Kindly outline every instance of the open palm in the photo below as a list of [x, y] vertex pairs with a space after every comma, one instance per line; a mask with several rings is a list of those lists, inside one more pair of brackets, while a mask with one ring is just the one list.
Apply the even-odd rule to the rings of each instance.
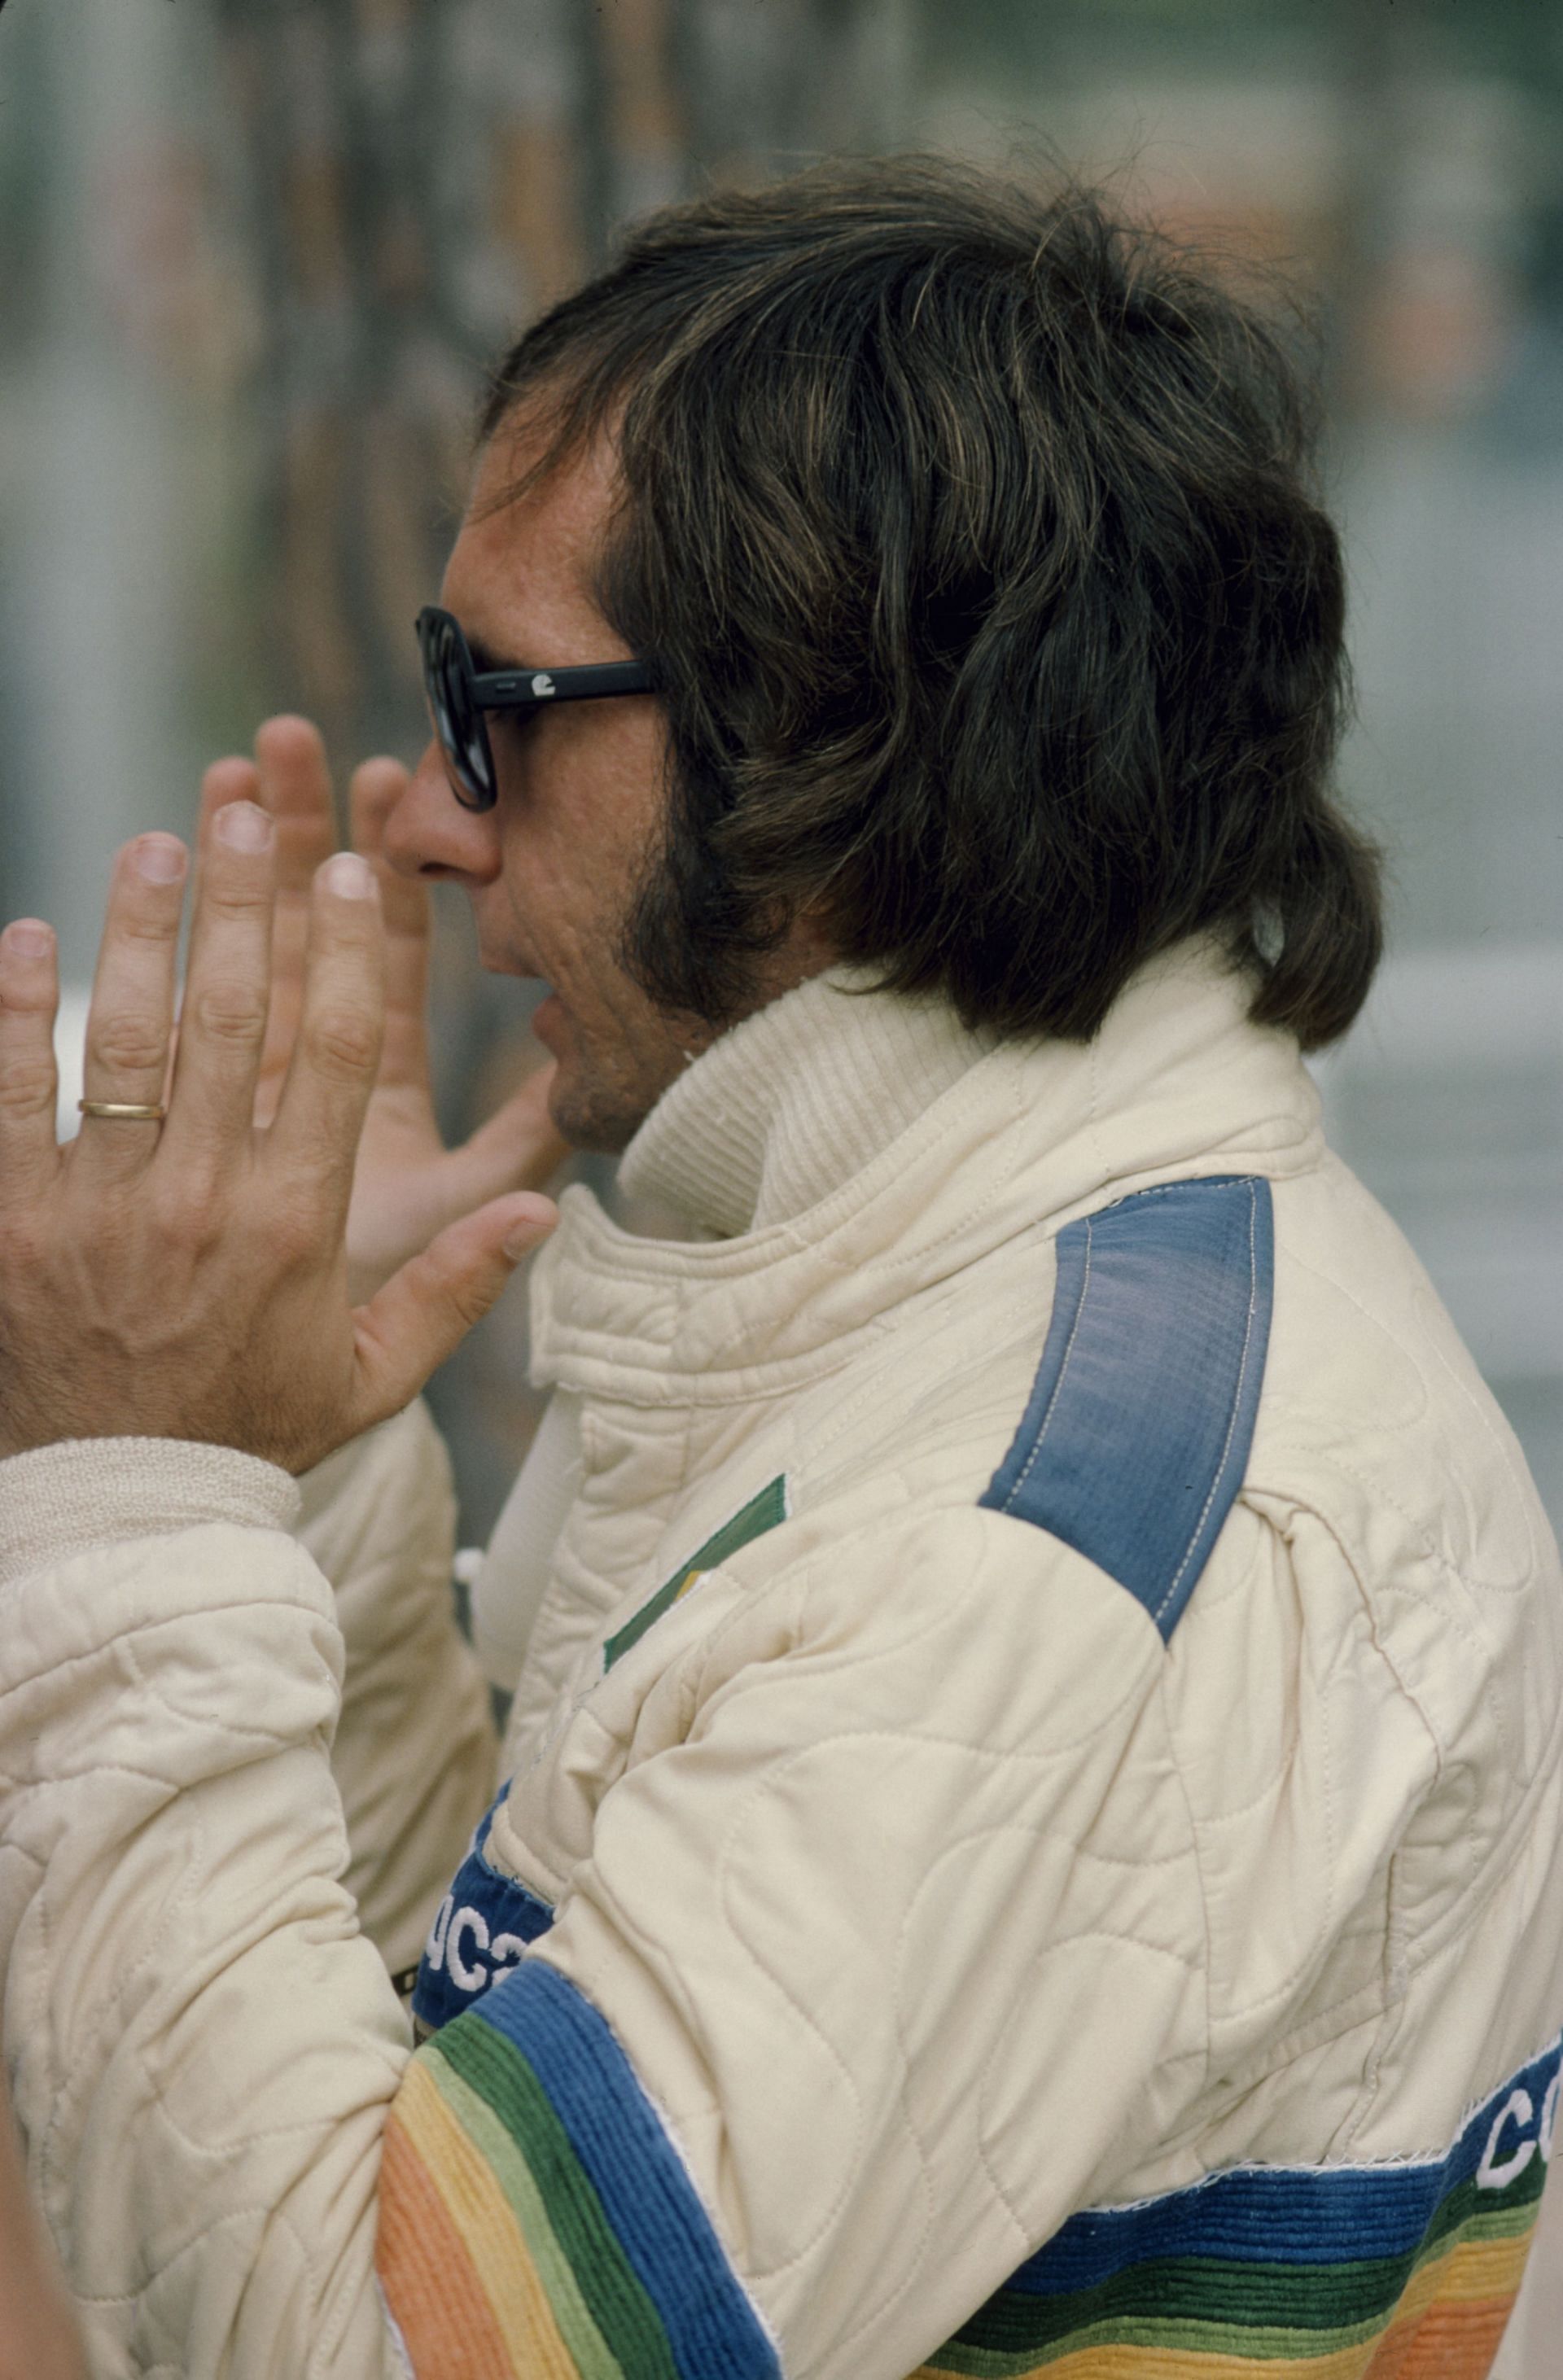
[[[539, 1068], [464, 1144], [446, 1149], [436, 1119], [430, 1083], [426, 1018], [431, 925], [428, 890], [387, 867], [383, 853], [385, 820], [407, 781], [407, 771], [393, 759], [375, 759], [360, 765], [350, 781], [349, 808], [353, 847], [372, 862], [379, 877], [386, 933], [385, 1027], [382, 1060], [360, 1143], [348, 1228], [349, 1293], [360, 1304], [450, 1223], [508, 1190], [542, 1188], [569, 1152], [551, 1124], [546, 1105], [553, 1065]], [[282, 716], [266, 722], [256, 735], [255, 783], [230, 764], [207, 772], [202, 810], [246, 795], [262, 802], [277, 824], [279, 891], [274, 929], [271, 1001], [256, 1102], [256, 1123], [269, 1124], [280, 1095], [302, 1012], [311, 880], [317, 867], [337, 847], [329, 772], [321, 736], [307, 720]]]

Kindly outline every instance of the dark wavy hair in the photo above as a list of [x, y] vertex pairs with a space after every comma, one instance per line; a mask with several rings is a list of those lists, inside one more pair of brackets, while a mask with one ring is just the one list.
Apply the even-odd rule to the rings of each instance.
[[1065, 183], [1042, 192], [945, 162], [913, 158], [829, 165], [754, 193], [726, 191], [655, 213], [632, 231], [617, 263], [529, 329], [495, 375], [482, 431], [542, 400], [548, 443], [528, 482], [601, 432], [617, 443], [623, 487], [598, 577], [604, 614], [658, 669], [671, 735], [668, 826], [629, 927], [627, 963], [655, 999], [723, 1023], [751, 1005], [757, 961], [808, 908], [846, 959], [873, 964], [885, 987], [946, 994], [970, 1026], [1088, 1038], [1136, 967], [1189, 934], [1215, 930], [1255, 981], [1252, 1014], [1315, 1048], [1343, 1032], [1362, 1005], [1382, 947], [1378, 855], [1331, 798], [1330, 774], [1345, 705], [1342, 554], [1310, 483], [1311, 406], [1284, 339], [1258, 311], [1164, 237], [1115, 220], [1102, 196]]

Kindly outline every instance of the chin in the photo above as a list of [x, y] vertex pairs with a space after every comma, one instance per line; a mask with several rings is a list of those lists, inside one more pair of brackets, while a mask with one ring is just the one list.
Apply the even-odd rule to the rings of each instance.
[[549, 1113], [556, 1129], [570, 1147], [584, 1153], [621, 1154], [650, 1111], [647, 1103], [628, 1099], [622, 1091], [616, 1094], [605, 1086], [581, 1082], [568, 1061], [561, 1062], [549, 1098]]

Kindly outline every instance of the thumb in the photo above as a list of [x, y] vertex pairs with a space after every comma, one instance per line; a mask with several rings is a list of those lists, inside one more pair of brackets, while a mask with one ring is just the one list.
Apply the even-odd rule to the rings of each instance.
[[551, 1232], [559, 1219], [554, 1202], [533, 1192], [495, 1200], [442, 1231], [423, 1252], [408, 1261], [357, 1314], [355, 1432], [402, 1409], [495, 1303], [519, 1261]]

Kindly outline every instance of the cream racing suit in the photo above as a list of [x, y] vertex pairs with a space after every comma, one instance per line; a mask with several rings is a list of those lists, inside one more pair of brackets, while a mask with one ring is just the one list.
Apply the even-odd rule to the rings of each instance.
[[[1290, 1038], [1246, 1021], [1247, 989], [1204, 942], [1143, 969], [1090, 1046], [992, 1044], [942, 1008], [822, 977], [723, 1036], [662, 1099], [624, 1161], [628, 1188], [672, 1211], [678, 1237], [629, 1233], [578, 1188], [532, 1275], [535, 1365], [555, 1402], [476, 1586], [478, 1645], [515, 1698], [503, 1748], [487, 1735], [484, 1684], [449, 1621], [450, 1497], [441, 1445], [417, 1405], [303, 1483], [228, 1450], [122, 1439], [47, 1448], [0, 1466], [0, 1929], [6, 2048], [32, 2173], [101, 2374], [595, 2380], [904, 2380], [911, 2373], [1076, 2380], [1474, 2380], [1489, 2369], [1520, 2277], [1557, 2120], [1563, 1912], [1562, 1600], [1555, 1547], [1513, 1439], [1401, 1235], [1323, 1144], [1315, 1090]], [[410, 2021], [389, 1977], [422, 1952]]]

